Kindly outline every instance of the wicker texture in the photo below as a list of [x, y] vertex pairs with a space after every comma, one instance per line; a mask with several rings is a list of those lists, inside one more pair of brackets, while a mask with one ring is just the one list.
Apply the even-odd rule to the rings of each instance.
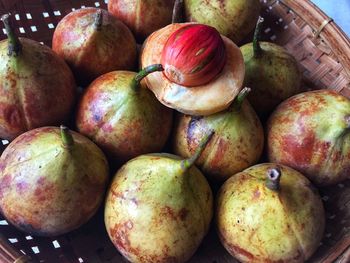
[[[304, 76], [305, 89], [330, 88], [350, 97], [350, 44], [348, 39], [342, 31], [322, 12], [308, 0], [293, 0], [273, 1], [261, 0], [263, 7], [261, 15], [265, 18], [263, 39], [276, 42], [286, 47], [298, 60]], [[126, 262], [110, 242], [103, 224], [103, 207], [95, 217], [81, 228], [66, 235], [53, 238], [32, 237], [15, 229], [11, 226], [0, 216], [0, 238], [8, 240], [15, 248], [5, 260], [4, 250], [10, 250], [0, 246], [0, 262], [8, 262], [25, 254], [30, 255], [34, 262], [64, 263], [77, 262]], [[14, 25], [18, 27], [18, 36], [25, 36], [42, 42], [50, 46], [54, 29], [60, 19], [74, 9], [90, 6], [106, 8], [106, 1], [94, 0], [81, 1], [77, 0], [16, 0], [2, 0], [0, 4], [0, 14], [11, 11], [16, 17]], [[327, 213], [327, 225], [324, 238], [319, 248], [309, 262], [350, 262], [350, 180], [334, 186], [320, 189]], [[236, 262], [221, 246], [213, 227], [194, 257], [189, 262]], [[0, 39], [7, 37], [2, 29], [0, 33]], [[7, 142], [3, 141], [2, 148], [6, 147]], [[24, 257], [17, 262], [26, 262]], [[247, 42], [252, 40], [247, 38]]]

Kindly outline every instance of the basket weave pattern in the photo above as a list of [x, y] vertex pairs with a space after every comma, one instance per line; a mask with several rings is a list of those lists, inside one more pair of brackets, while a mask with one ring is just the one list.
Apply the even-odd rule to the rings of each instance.
[[[263, 36], [264, 40], [275, 42], [284, 46], [293, 54], [300, 63], [300, 67], [303, 73], [304, 89], [314, 89], [327, 88], [335, 90], [350, 98], [350, 44], [345, 34], [316, 7], [307, 0], [291, 0], [275, 1], [261, 0], [263, 6], [261, 15], [265, 18]], [[5, 240], [14, 246], [15, 250], [12, 257], [1, 253], [2, 250], [8, 250], [0, 243], [0, 262], [14, 262], [13, 258], [18, 258], [23, 254], [30, 255], [34, 262], [64, 263], [81, 262], [105, 263], [110, 262], [126, 262], [110, 242], [103, 224], [103, 210], [102, 207], [95, 217], [79, 229], [68, 234], [54, 238], [33, 237], [19, 231], [10, 225], [0, 216], [0, 241]], [[83, 7], [93, 6], [106, 9], [107, 0], [88, 0], [84, 1], [74, 0], [24, 0], [20, 1], [2, 0], [0, 4], [0, 13], [12, 12], [15, 17], [14, 25], [18, 28], [17, 35], [37, 40], [51, 46], [51, 40], [54, 29], [60, 19], [73, 10]], [[326, 210], [327, 224], [324, 238], [310, 262], [350, 262], [350, 180], [334, 186], [320, 189]], [[224, 249], [220, 244], [213, 227], [194, 257], [189, 262], [236, 262]], [[6, 38], [5, 31], [0, 29], [0, 39]], [[1, 141], [1, 152], [6, 147], [7, 141]], [[247, 38], [247, 42], [252, 40]]]

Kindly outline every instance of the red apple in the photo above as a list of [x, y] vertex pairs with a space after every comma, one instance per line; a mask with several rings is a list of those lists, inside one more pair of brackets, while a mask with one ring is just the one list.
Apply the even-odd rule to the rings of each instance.
[[0, 210], [7, 220], [21, 230], [34, 235], [47, 236], [54, 236], [66, 233], [79, 227], [93, 216], [102, 202], [108, 179], [108, 163], [102, 151], [92, 142], [84, 136], [75, 132], [71, 132], [65, 127], [41, 127], [22, 134], [12, 141], [1, 155], [0, 162]]
[[14, 34], [10, 24], [9, 15], [4, 15], [2, 18], [8, 33], [8, 39], [0, 41], [0, 138], [12, 140], [17, 136], [31, 129], [47, 125], [58, 125], [67, 120], [71, 113], [76, 97], [76, 88], [73, 74], [65, 62], [54, 52], [50, 48], [35, 41], [25, 38], [17, 38]]
[[307, 178], [295, 170], [285, 166], [272, 163], [263, 163], [251, 167], [229, 178], [222, 186], [217, 196], [216, 211], [216, 223], [220, 240], [229, 253], [241, 262], [259, 263], [301, 263], [307, 261], [316, 250], [324, 233], [325, 221], [325, 213], [320, 195]]
[[236, 173], [241, 171], [258, 162], [262, 152], [264, 140], [263, 128], [253, 108], [245, 98], [249, 92], [249, 88], [244, 88], [239, 94], [228, 109], [209, 116], [197, 117], [181, 114], [175, 123], [173, 135], [173, 149], [174, 153], [184, 157], [189, 157], [193, 153], [201, 139], [209, 129], [216, 131], [212, 139], [196, 163], [208, 178], [217, 181], [222, 182]]
[[124, 162], [139, 155], [146, 153], [161, 151], [167, 140], [172, 124], [172, 110], [159, 103], [153, 94], [141, 80], [144, 76], [153, 71], [162, 69], [160, 65], [155, 65], [146, 68], [139, 73], [127, 71], [114, 71], [103, 75], [96, 79], [86, 90], [78, 106], [76, 122], [79, 131], [83, 134], [90, 138], [106, 152], [109, 157], [115, 162]]
[[334, 91], [328, 90], [318, 90], [301, 93], [288, 99], [278, 106], [271, 116], [268, 122], [267, 133], [267, 137], [268, 157], [270, 161], [287, 165], [298, 170], [308, 177], [310, 180], [319, 185], [328, 185], [337, 183], [350, 177], [350, 100]]
[[99, 76], [114, 70], [132, 70], [136, 66], [137, 54], [136, 42], [131, 32], [128, 27], [105, 10], [94, 8], [83, 8], [70, 13], [61, 20], [55, 29], [52, 42], [52, 48], [58, 55], [65, 59], [72, 69], [79, 84], [84, 85], [88, 84]]

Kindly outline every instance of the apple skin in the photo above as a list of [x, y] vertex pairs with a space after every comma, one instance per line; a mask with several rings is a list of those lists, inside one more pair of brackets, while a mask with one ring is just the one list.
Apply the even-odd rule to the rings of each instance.
[[140, 0], [109, 0], [108, 5], [108, 11], [113, 15], [126, 24], [131, 30], [135, 36], [137, 41], [141, 44], [146, 38], [146, 37], [155, 31], [171, 23], [172, 18], [172, 14], [175, 0], [146, 0], [148, 1]]
[[[53, 34], [52, 47], [55, 52], [66, 61], [71, 68], [79, 85], [86, 86], [99, 76], [114, 70], [131, 70], [135, 69], [137, 62], [137, 48], [135, 39], [128, 27], [105, 10], [94, 8], [82, 8], [74, 11], [65, 16], [58, 24]], [[96, 24], [99, 11], [101, 16], [101, 23], [98, 28]]]
[[309, 178], [312, 182], [320, 186], [336, 184], [350, 177], [350, 134], [349, 130], [350, 122], [350, 100], [334, 91], [328, 90], [315, 90], [301, 93], [290, 98], [279, 105], [269, 118], [267, 128], [267, 152], [269, 161], [287, 165], [299, 171]]
[[72, 231], [88, 221], [95, 213], [103, 201], [104, 194], [106, 189], [109, 175], [109, 169], [106, 157], [103, 153], [92, 141], [78, 133], [71, 131], [74, 143], [70, 146], [63, 145], [59, 127], [41, 127], [22, 134], [12, 141], [1, 155], [0, 162], [0, 211], [9, 222], [19, 229], [32, 235], [41, 236], [56, 236]]
[[161, 151], [165, 144], [170, 133], [172, 125], [172, 110], [162, 105], [142, 81], [137, 90], [134, 90], [131, 86], [132, 80], [137, 73], [128, 71], [113, 71], [101, 76], [91, 83], [83, 95], [78, 106], [76, 118], [76, 124], [78, 131], [91, 139], [106, 152], [107, 156], [115, 163], [122, 164], [130, 159], [142, 154]]
[[253, 107], [261, 118], [266, 120], [269, 115], [281, 102], [288, 98], [301, 92], [302, 92], [301, 86], [302, 76], [298, 63], [294, 56], [289, 53], [285, 48], [276, 44], [268, 42], [259, 42], [261, 49], [259, 57], [254, 57], [253, 45], [251, 42], [240, 47], [244, 58], [246, 71], [245, 75], [244, 86], [249, 87], [253, 90], [249, 96], [249, 100]]
[[201, 138], [210, 130], [214, 130], [215, 132], [212, 138], [196, 163], [198, 166], [211, 181], [223, 182], [234, 174], [241, 171], [258, 162], [263, 150], [264, 138], [263, 128], [254, 110], [248, 101], [245, 99], [240, 107], [236, 107], [236, 101], [233, 102], [229, 109], [220, 112], [209, 116], [198, 117], [181, 114], [177, 116], [174, 126], [173, 139], [173, 151], [177, 154], [184, 157], [189, 157], [193, 154], [199, 143]]
[[36, 41], [25, 38], [19, 38], [22, 48], [21, 52], [16, 56], [8, 56], [8, 39], [0, 41], [0, 138], [5, 139], [12, 140], [19, 135], [29, 130], [39, 127], [49, 125], [58, 125], [68, 120], [73, 109], [77, 94], [77, 90], [73, 75], [67, 64], [54, 52], [47, 46], [43, 45]]
[[[230, 177], [221, 187], [217, 196], [216, 209], [216, 223], [220, 240], [229, 253], [235, 257], [241, 262], [258, 263], [262, 262], [301, 263], [306, 261], [315, 251], [319, 245], [324, 232], [325, 224], [325, 213], [320, 195], [307, 178], [295, 170], [286, 166], [269, 163], [263, 163], [251, 167]], [[270, 170], [277, 168], [280, 172], [279, 190], [271, 190], [266, 186], [267, 174]]]
[[223, 35], [231, 39], [236, 44], [240, 42], [247, 34], [253, 30], [259, 15], [261, 6], [259, 0], [224, 0], [226, 1], [218, 0], [185, 0], [184, 5], [186, 21], [202, 23], [214, 27]]
[[204, 176], [198, 168], [193, 166], [183, 173], [181, 157], [165, 153], [161, 154], [154, 153], [139, 156], [129, 161], [118, 170], [110, 185], [105, 204], [105, 225], [110, 239], [122, 255], [131, 262], [138, 263], [148, 263], [152, 262], [163, 263], [179, 263], [186, 262], [192, 257], [208, 231], [213, 214], [213, 195], [210, 187]]

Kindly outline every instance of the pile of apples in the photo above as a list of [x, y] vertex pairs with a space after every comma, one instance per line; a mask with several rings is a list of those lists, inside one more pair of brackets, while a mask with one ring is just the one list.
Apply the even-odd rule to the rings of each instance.
[[[52, 49], [33, 40], [16, 37], [8, 14], [1, 17], [9, 38], [0, 42], [0, 137], [11, 141], [0, 157], [0, 213], [15, 227], [32, 235], [55, 236], [72, 231], [88, 221], [104, 203], [105, 225], [111, 241], [123, 256], [131, 262], [186, 262], [193, 256], [213, 222], [220, 240], [229, 253], [241, 262], [304, 262], [315, 252], [323, 236], [325, 221], [324, 207], [316, 187], [336, 184], [350, 177], [350, 100], [331, 90], [303, 91], [300, 72], [295, 58], [279, 45], [259, 41], [263, 19], [259, 16], [260, 0], [210, 1], [135, 1], [109, 0], [108, 10], [88, 8], [73, 11], [59, 22], [53, 36]], [[253, 42], [240, 47], [236, 46], [256, 26]], [[219, 191], [213, 194], [213, 185], [220, 185]], [[183, 16], [187, 22], [176, 21]], [[172, 153], [159, 153], [165, 150]]]

